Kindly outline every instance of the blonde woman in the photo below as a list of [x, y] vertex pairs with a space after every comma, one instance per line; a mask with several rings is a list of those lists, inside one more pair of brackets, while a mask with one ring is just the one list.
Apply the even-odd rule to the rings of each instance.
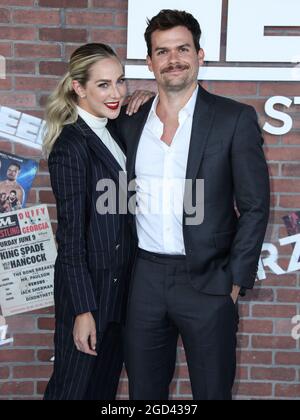
[[[123, 68], [119, 59], [109, 46], [102, 44], [87, 44], [74, 51], [69, 64], [69, 71], [49, 99], [46, 115], [47, 127], [44, 144], [45, 151], [49, 156], [49, 167], [51, 182], [57, 205], [58, 228], [56, 236], [58, 244], [58, 255], [56, 263], [54, 284], [56, 325], [55, 338], [55, 358], [54, 371], [45, 393], [44, 400], [115, 400], [120, 374], [123, 363], [122, 328], [129, 276], [135, 245], [130, 238], [127, 216], [110, 212], [103, 214], [97, 210], [96, 204], [101, 193], [96, 190], [98, 182], [105, 179], [112, 180], [116, 186], [116, 197], [119, 193], [119, 173], [126, 170], [125, 150], [115, 134], [107, 125], [108, 121], [118, 118], [126, 93]], [[134, 95], [130, 113], [151, 96], [146, 91]]]

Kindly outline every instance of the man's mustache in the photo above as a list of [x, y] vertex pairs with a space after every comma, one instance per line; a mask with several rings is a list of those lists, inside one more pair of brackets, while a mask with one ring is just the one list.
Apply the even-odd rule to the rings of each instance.
[[188, 65], [178, 64], [170, 64], [168, 67], [164, 68], [161, 72], [161, 74], [167, 73], [176, 70], [188, 70], [189, 68], [189, 66]]

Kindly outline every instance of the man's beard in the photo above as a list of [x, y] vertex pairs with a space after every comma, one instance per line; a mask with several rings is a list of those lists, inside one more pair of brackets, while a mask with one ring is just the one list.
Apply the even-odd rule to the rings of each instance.
[[[182, 78], [178, 78], [174, 80], [166, 79], [164, 79], [164, 88], [170, 92], [179, 92], [186, 89], [186, 88], [190, 86], [192, 82], [191, 80], [191, 76], [188, 72], [184, 75], [182, 75]], [[166, 68], [162, 70], [161, 74], [167, 74], [171, 71], [178, 70], [189, 70], [190, 68], [188, 65], [176, 64], [172, 65], [170, 65]]]

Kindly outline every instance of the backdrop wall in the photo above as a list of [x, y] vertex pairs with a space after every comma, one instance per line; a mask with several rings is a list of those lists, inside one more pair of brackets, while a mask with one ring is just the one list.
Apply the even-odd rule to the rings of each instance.
[[[259, 114], [261, 124], [264, 128], [265, 150], [271, 174], [272, 192], [272, 210], [263, 256], [265, 265], [255, 289], [239, 302], [241, 317], [238, 352], [238, 370], [235, 391], [236, 399], [300, 399], [300, 341], [292, 320], [300, 311], [299, 242], [299, 236], [290, 244], [281, 246], [279, 240], [288, 236], [282, 217], [300, 209], [300, 83], [295, 80], [287, 81], [221, 81], [206, 80], [203, 84], [212, 93], [223, 95], [253, 105]], [[6, 79], [0, 79], [0, 107], [7, 107], [42, 119], [45, 100], [66, 70], [69, 56], [76, 47], [87, 42], [105, 42], [112, 45], [127, 64], [144, 64], [144, 62], [127, 60], [127, 20], [128, 0], [0, 0], [0, 53], [6, 60]], [[0, 347], [0, 399], [40, 399], [52, 370], [50, 359], [53, 354], [53, 307], [35, 312], [6, 318], [9, 330], [14, 337], [14, 345]], [[47, 203], [55, 232], [56, 226], [56, 211], [54, 198], [52, 194], [46, 160], [42, 159], [40, 151], [10, 140], [4, 135], [0, 136], [0, 150], [35, 159], [39, 162], [39, 172], [29, 196], [29, 205]], [[177, 369], [171, 391], [173, 399], [192, 398], [183, 348], [179, 341]], [[218, 67], [225, 66], [228, 19], [228, 1], [224, 0], [221, 9], [222, 14], [220, 62], [213, 64]], [[268, 36], [300, 36], [300, 20], [298, 25], [268, 27]], [[131, 79], [128, 83], [130, 93], [136, 88], [155, 89], [154, 81]], [[127, 399], [127, 379], [123, 373], [118, 398]], [[258, 67], [257, 63], [234, 62], [231, 67]], [[262, 67], [283, 67], [280, 63], [258, 63]], [[269, 134], [280, 127], [285, 134], [280, 135]], [[286, 272], [279, 276], [279, 267]], [[284, 113], [276, 115], [274, 109]], [[289, 64], [285, 63], [285, 67], [296, 67]]]

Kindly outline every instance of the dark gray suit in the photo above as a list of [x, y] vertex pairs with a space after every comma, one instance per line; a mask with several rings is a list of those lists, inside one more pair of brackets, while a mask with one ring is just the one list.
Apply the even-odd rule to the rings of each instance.
[[[130, 381], [131, 397], [135, 399], [165, 399], [168, 394], [168, 386], [173, 374], [178, 331], [182, 336], [188, 361], [194, 397], [198, 399], [230, 399], [235, 369], [235, 353], [237, 322], [237, 314], [230, 296], [233, 284], [239, 285], [243, 290], [253, 288], [257, 272], [258, 263], [268, 221], [270, 195], [268, 170], [263, 150], [263, 141], [255, 112], [252, 107], [224, 98], [210, 94], [200, 86], [194, 114], [186, 178], [193, 180], [193, 198], [195, 203], [195, 179], [204, 179], [205, 187], [204, 212], [204, 223], [194, 226], [186, 224], [187, 214], [183, 216], [183, 232], [186, 254], [184, 260], [175, 260], [168, 256], [150, 255], [142, 251], [137, 261], [129, 305], [127, 336], [127, 364]], [[135, 178], [135, 165], [138, 146], [151, 106], [151, 102], [143, 106], [137, 114], [130, 118], [123, 114], [118, 121], [118, 129], [127, 146], [127, 166], [129, 181]], [[136, 233], [135, 222], [131, 220], [134, 237]], [[240, 214], [238, 218], [234, 206], [234, 199]]]

